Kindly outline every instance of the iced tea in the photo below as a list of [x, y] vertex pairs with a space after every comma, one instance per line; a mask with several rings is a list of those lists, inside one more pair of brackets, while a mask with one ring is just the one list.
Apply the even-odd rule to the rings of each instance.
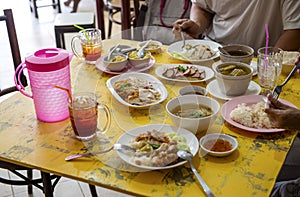
[[99, 58], [101, 57], [101, 52], [102, 48], [101, 44], [82, 44], [83, 56], [84, 56], [86, 61], [90, 62], [94, 62], [95, 61]]
[[[71, 47], [74, 54], [79, 58], [91, 64], [95, 64], [97, 59], [101, 57], [102, 45], [101, 30], [94, 28], [88, 28], [90, 29], [81, 30], [78, 35], [73, 37], [71, 41]], [[79, 51], [79, 41], [81, 45], [81, 49]]]
[[96, 135], [97, 126], [98, 112], [98, 105], [95, 96], [92, 95], [94, 94], [88, 95], [89, 94], [85, 95], [78, 95], [74, 97], [72, 102], [73, 103], [69, 102], [69, 108], [71, 124], [74, 131], [76, 137], [83, 140], [87, 140], [90, 139]]

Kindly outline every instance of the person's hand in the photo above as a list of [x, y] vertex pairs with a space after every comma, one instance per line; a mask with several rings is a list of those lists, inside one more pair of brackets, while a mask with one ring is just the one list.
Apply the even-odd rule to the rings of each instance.
[[183, 31], [185, 36], [185, 38], [190, 39], [197, 39], [199, 36], [201, 34], [199, 25], [192, 20], [188, 19], [179, 19], [173, 23], [173, 29], [172, 31], [176, 38], [176, 39], [181, 40], [180, 32]]
[[273, 98], [271, 94], [267, 95], [268, 99], [272, 105], [267, 105], [265, 109], [265, 111], [268, 115], [271, 121], [276, 127], [281, 128], [293, 130], [300, 130], [300, 110], [284, 104], [281, 102]]

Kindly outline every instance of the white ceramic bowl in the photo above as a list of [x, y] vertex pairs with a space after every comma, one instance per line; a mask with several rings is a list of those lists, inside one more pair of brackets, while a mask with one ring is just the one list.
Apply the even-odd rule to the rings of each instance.
[[125, 59], [121, 61], [111, 62], [113, 61], [108, 61], [108, 55], [106, 55], [103, 59], [103, 61], [105, 65], [105, 67], [111, 71], [120, 71], [126, 68], [128, 61], [127, 56], [123, 54], [115, 54], [111, 55], [111, 60], [112, 60], [118, 56], [119, 56], [123, 58]]
[[[247, 90], [251, 80], [252, 80], [253, 70], [250, 66], [244, 63], [238, 62], [229, 62], [225, 63], [222, 63], [213, 68], [217, 82], [221, 92], [226, 95], [229, 96], [236, 96], [243, 95]], [[225, 75], [219, 72], [220, 69], [230, 65], [236, 65], [250, 70], [250, 72], [246, 75], [237, 76], [233, 76]]]
[[232, 44], [221, 47], [221, 48], [231, 54], [229, 55], [225, 54], [220, 51], [220, 58], [222, 62], [242, 62], [250, 65], [251, 61], [254, 56], [254, 49], [246, 45], [236, 44]]
[[200, 86], [184, 86], [186, 87], [181, 88], [178, 93], [180, 96], [187, 95], [201, 95], [206, 96], [207, 94], [207, 90], [204, 88]]
[[[208, 134], [202, 137], [199, 141], [199, 145], [201, 149], [200, 150], [202, 155], [206, 153], [210, 155], [220, 157], [227, 156], [234, 152], [238, 147], [238, 143], [236, 139], [233, 137], [229, 135], [217, 133], [213, 133], [215, 134]], [[211, 140], [215, 141], [218, 139], [224, 140], [230, 143], [232, 147], [231, 150], [221, 152], [213, 151], [209, 150], [212, 148], [206, 148], [204, 145], [206, 142]]]
[[[190, 131], [195, 134], [199, 133], [203, 131], [206, 131], [210, 125], [214, 122], [220, 109], [220, 105], [219, 104], [216, 100], [209, 97], [198, 95], [183, 95], [185, 96], [180, 96], [172, 99], [167, 102], [166, 106], [166, 110], [170, 118], [175, 125], [179, 127], [184, 128]], [[194, 104], [203, 106], [208, 107], [213, 111], [213, 114], [209, 116], [198, 118], [185, 118], [177, 116], [173, 114], [175, 110], [183, 106], [190, 104]]]
[[[152, 40], [149, 44], [145, 49], [145, 50], [155, 54], [159, 54], [161, 51], [162, 43], [158, 41]], [[139, 43], [138, 42], [138, 47], [140, 48], [146, 44], [147, 42], [148, 41], [144, 41]]]
[[151, 59], [151, 57], [152, 57], [150, 52], [149, 51], [145, 51], [145, 54], [143, 58], [138, 58], [136, 54], [137, 52], [138, 51], [133, 51], [128, 54], [128, 56], [129, 62], [132, 66], [137, 68], [141, 68], [148, 65]]

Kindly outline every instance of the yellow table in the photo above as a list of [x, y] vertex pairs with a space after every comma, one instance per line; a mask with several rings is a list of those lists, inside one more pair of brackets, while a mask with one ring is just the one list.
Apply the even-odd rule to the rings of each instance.
[[[143, 196], [205, 196], [199, 184], [187, 164], [173, 169], [143, 172], [129, 172], [116, 169], [110, 166], [121, 160], [116, 155], [115, 151], [95, 157], [87, 158], [66, 162], [65, 157], [75, 153], [80, 153], [98, 149], [116, 141], [126, 130], [147, 124], [158, 123], [172, 124], [164, 109], [167, 102], [170, 98], [177, 96], [178, 88], [186, 84], [163, 81], [169, 93], [167, 100], [161, 104], [147, 109], [128, 109], [117, 102], [111, 95], [105, 84], [111, 75], [103, 73], [93, 66], [82, 63], [75, 57], [71, 63], [72, 92], [81, 91], [95, 91], [101, 101], [108, 105], [112, 114], [112, 126], [106, 135], [86, 143], [74, 139], [69, 119], [55, 123], [43, 123], [36, 119], [32, 100], [18, 93], [0, 104], [0, 160], [6, 161], [52, 173], [118, 191], [134, 195]], [[216, 196], [228, 197], [237, 196], [269, 196], [279, 171], [295, 137], [297, 132], [289, 131], [271, 134], [252, 133], [236, 128], [225, 123], [225, 125], [220, 117], [215, 125], [223, 132], [236, 137], [239, 143], [239, 149], [228, 157], [218, 158], [207, 156], [201, 158], [197, 155], [193, 160], [193, 164]], [[296, 75], [285, 87], [281, 97], [300, 107], [300, 78]], [[164, 52], [154, 56], [157, 64], [147, 72], [153, 74], [156, 67], [163, 63], [179, 63], [167, 55], [164, 48]], [[125, 40], [104, 40], [104, 53], [117, 42], [136, 46], [136, 42]], [[121, 163], [119, 167], [124, 168], [127, 164]], [[197, 85], [206, 86], [205, 82]]]

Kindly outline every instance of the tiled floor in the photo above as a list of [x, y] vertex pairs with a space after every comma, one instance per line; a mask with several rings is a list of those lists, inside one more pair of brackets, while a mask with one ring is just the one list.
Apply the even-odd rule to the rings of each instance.
[[[22, 59], [28, 54], [42, 48], [55, 47], [55, 41], [53, 23], [56, 12], [51, 7], [39, 8], [39, 19], [36, 19], [32, 13], [30, 12], [28, 0], [7, 0], [9, 1], [0, 0], [0, 9], [2, 10], [10, 7], [13, 11], [15, 23]], [[66, 197], [70, 196], [74, 197], [91, 196], [89, 189], [88, 184], [66, 178], [62, 178], [54, 189], [54, 197]], [[1, 61], [0, 68], [0, 87], [4, 87], [8, 84], [13, 84], [13, 78], [7, 76], [12, 76], [13, 70], [8, 69], [6, 65], [11, 64], [9, 46], [5, 36], [0, 36], [0, 57]], [[28, 196], [26, 186], [11, 186], [0, 183], [0, 197], [21, 197]], [[78, 11], [82, 12], [87, 11], [95, 11], [95, 0], [81, 0]], [[97, 188], [97, 192], [99, 196], [115, 197], [120, 196], [129, 196], [124, 194], [98, 187]], [[7, 178], [15, 178], [15, 175], [6, 170], [0, 169], [0, 176]], [[41, 190], [37, 188], [34, 188], [34, 192], [32, 196], [38, 197], [39, 196], [44, 196]], [[6, 27], [1, 22], [0, 29], [0, 35], [6, 35]], [[61, 0], [62, 8], [62, 12], [70, 12], [72, 7], [65, 7], [63, 4], [64, 0]], [[120, 31], [120, 26], [114, 24], [113, 29], [115, 33]], [[34, 171], [34, 176], [39, 177], [39, 171]], [[72, 38], [72, 34], [68, 36]]]

